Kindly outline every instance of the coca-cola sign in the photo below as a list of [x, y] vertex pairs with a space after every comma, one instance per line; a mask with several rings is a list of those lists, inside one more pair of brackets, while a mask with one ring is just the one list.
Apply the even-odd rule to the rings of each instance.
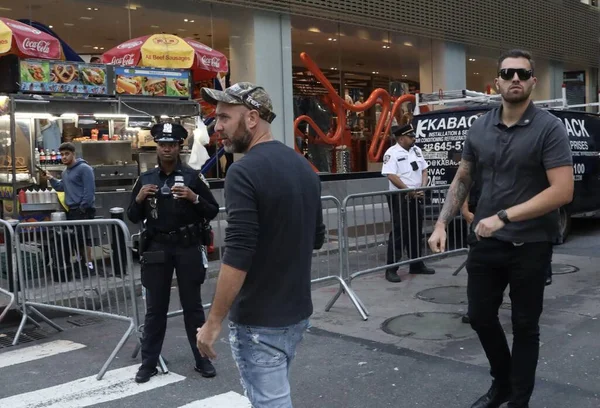
[[118, 47], [117, 45], [117, 49], [132, 49], [142, 45], [143, 43], [143, 41], [130, 41], [132, 42], [127, 42], [119, 45]]
[[34, 41], [29, 38], [25, 38], [22, 43], [23, 49], [33, 51], [37, 51], [38, 53], [49, 54], [51, 45], [49, 41], [41, 40]]
[[211, 67], [218, 69], [220, 68], [221, 64], [221, 58], [217, 57], [202, 56], [201, 58], [201, 62], [204, 66]]
[[116, 65], [120, 65], [129, 66], [135, 65], [135, 54], [126, 54], [120, 57], [114, 56], [110, 62], [110, 64]]

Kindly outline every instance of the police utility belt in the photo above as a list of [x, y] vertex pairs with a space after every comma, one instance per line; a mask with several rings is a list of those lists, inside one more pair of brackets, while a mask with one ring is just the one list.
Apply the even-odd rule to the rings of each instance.
[[210, 244], [210, 229], [206, 227], [196, 224], [189, 224], [172, 231], [166, 232], [150, 229], [146, 231], [148, 241], [151, 241], [168, 245], [178, 245], [186, 247], [199, 244], [206, 245]]

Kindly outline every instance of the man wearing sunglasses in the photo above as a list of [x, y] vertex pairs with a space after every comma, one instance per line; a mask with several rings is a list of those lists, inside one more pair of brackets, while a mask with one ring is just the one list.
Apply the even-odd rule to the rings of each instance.
[[292, 149], [273, 139], [270, 126], [275, 117], [270, 97], [263, 88], [247, 82], [240, 82], [223, 91], [203, 88], [202, 95], [206, 102], [216, 105], [216, 119], [215, 132], [219, 132], [226, 151], [234, 153], [244, 153], [244, 157], [232, 164], [225, 179], [225, 193], [227, 216], [225, 247], [214, 300], [206, 324], [198, 330], [197, 341], [201, 353], [211, 359], [217, 358], [213, 346], [220, 333], [222, 322], [229, 311], [230, 325], [229, 343], [247, 396], [255, 408], [291, 408], [289, 372], [296, 348], [308, 326], [308, 319], [312, 313], [311, 288], [312, 251], [323, 245], [325, 231], [322, 216], [320, 179], [304, 158]]
[[[501, 55], [498, 64], [498, 76], [495, 80], [496, 89], [502, 97], [502, 106], [493, 109], [474, 122], [465, 141], [462, 159], [429, 243], [434, 252], [445, 251], [446, 226], [460, 208], [469, 192], [477, 169], [481, 178], [481, 193], [473, 222], [475, 226], [466, 267], [468, 274], [468, 313], [471, 325], [477, 333], [490, 363], [493, 382], [489, 391], [473, 404], [471, 408], [497, 408], [507, 401], [510, 408], [524, 408], [528, 406], [534, 388], [539, 349], [539, 319], [542, 311], [546, 274], [551, 260], [552, 244], [559, 236], [558, 208], [572, 201], [574, 185], [570, 146], [565, 126], [550, 113], [536, 107], [529, 98], [537, 80], [534, 75], [534, 63], [529, 53], [519, 50], [513, 50]], [[504, 291], [509, 284], [514, 341], [511, 354], [498, 314]]]

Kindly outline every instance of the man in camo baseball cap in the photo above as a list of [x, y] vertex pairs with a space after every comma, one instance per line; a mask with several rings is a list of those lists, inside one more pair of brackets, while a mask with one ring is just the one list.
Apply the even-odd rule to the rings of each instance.
[[240, 82], [231, 86], [224, 91], [220, 91], [209, 88], [202, 88], [202, 98], [208, 103], [215, 105], [220, 102], [232, 105], [243, 105], [249, 109], [258, 111], [260, 118], [270, 123], [274, 120], [276, 116], [273, 110], [271, 99], [267, 92], [261, 87], [249, 82]]
[[255, 144], [272, 139], [270, 124], [275, 119], [275, 115], [270, 97], [264, 88], [248, 82], [239, 82], [223, 91], [219, 91], [208, 88], [202, 88], [202, 97], [205, 102], [216, 105], [216, 120], [214, 128], [227, 153], [245, 153]]

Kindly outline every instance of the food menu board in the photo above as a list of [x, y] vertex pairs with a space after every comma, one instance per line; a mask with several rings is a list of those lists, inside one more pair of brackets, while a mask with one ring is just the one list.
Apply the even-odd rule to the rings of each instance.
[[82, 63], [77, 63], [61, 61], [56, 61], [34, 60], [26, 59], [20, 61], [20, 91], [27, 92], [40, 92], [74, 94], [107, 95], [109, 94], [106, 66]]
[[190, 76], [190, 71], [186, 70], [177, 70], [142, 68], [119, 67], [114, 67], [115, 85], [115, 90], [118, 95], [132, 95], [151, 96], [181, 98], [189, 99], [191, 95]]

